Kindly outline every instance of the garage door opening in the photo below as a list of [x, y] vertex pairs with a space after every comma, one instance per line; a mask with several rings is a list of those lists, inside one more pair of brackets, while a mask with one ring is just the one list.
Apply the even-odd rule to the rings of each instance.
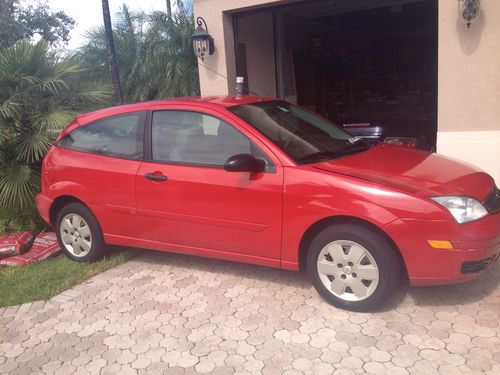
[[405, 1], [363, 0], [358, 1], [332, 0], [300, 2], [290, 5], [235, 15], [237, 73], [246, 77], [249, 90], [264, 95], [276, 96], [290, 100], [328, 118], [357, 135], [376, 141], [388, 136], [417, 138], [419, 148], [435, 150], [437, 126], [437, 0]]

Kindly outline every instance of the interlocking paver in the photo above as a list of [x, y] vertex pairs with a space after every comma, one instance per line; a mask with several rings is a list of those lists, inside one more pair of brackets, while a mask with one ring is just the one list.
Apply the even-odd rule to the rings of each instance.
[[0, 374], [58, 373], [99, 374], [193, 374], [200, 373], [223, 374], [393, 374], [500, 374], [500, 308], [500, 265], [476, 280], [462, 285], [412, 289], [398, 294], [383, 311], [363, 314], [339, 310], [325, 303], [315, 292], [304, 274], [171, 254], [146, 252], [127, 263], [107, 271], [48, 301], [41, 301], [0, 309]]
[[382, 364], [378, 362], [372, 362], [366, 362], [363, 367], [363, 368], [367, 373], [372, 374], [385, 374], [386, 372], [386, 367]]

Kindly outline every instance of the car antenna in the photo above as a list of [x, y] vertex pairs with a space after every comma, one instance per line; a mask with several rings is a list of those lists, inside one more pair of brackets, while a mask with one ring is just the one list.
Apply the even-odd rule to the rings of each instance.
[[[237, 77], [237, 95], [235, 96], [241, 96], [244, 90], [244, 86], [243, 88], [244, 77]], [[198, 62], [198, 64], [202, 66], [208, 70], [227, 80], [229, 82], [229, 78], [221, 74], [215, 70], [207, 66], [202, 63]], [[246, 90], [249, 94], [262, 98], [263, 96], [253, 91], [248, 88]], [[238, 82], [242, 78], [243, 82]], [[239, 87], [241, 84], [241, 92], [239, 88]]]
[[237, 98], [241, 98], [242, 95], [244, 90], [244, 77], [242, 77], [238, 76], [237, 78], [236, 76], [236, 96]]

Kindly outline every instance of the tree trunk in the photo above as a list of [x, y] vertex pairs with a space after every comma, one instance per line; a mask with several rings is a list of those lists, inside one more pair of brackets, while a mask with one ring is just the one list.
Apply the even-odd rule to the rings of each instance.
[[114, 89], [114, 101], [115, 105], [123, 104], [119, 74], [115, 51], [113, 35], [111, 20], [110, 16], [109, 5], [108, 0], [102, 0], [103, 17], [105, 30], [108, 61], [109, 66], [110, 70], [110, 75], [111, 79]]
[[172, 15], [171, 0], [166, 0], [167, 10], [167, 19], [170, 20], [172, 19]]

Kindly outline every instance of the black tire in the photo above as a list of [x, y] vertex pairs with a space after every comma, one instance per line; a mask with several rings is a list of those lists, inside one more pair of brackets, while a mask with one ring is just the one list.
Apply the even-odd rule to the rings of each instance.
[[[346, 224], [338, 224], [326, 228], [319, 232], [311, 242], [307, 255], [307, 271], [314, 286], [320, 295], [329, 303], [340, 308], [353, 311], [372, 311], [387, 301], [394, 290], [400, 277], [402, 267], [393, 244], [380, 233], [360, 225]], [[333, 246], [339, 245], [342, 252], [348, 256], [351, 250], [349, 243], [362, 246], [357, 248], [363, 250], [365, 254], [369, 254], [371, 258], [363, 256], [357, 264], [344, 264], [347, 260], [338, 262], [330, 256], [330, 251], [325, 256], [324, 248], [335, 241], [340, 241], [334, 243]], [[336, 280], [336, 277], [324, 272], [320, 273], [318, 269], [318, 258], [323, 256], [330, 267], [329, 261], [338, 268], [339, 280], [344, 286], [341, 296], [335, 295], [331, 288], [326, 288], [325, 283]], [[368, 291], [373, 281], [366, 280], [358, 276], [354, 271], [360, 272], [367, 267], [378, 269], [377, 280], [369, 293]], [[362, 289], [365, 285], [367, 297], [358, 298], [349, 286], [351, 282], [355, 284]], [[327, 268], [333, 272], [334, 268]]]
[[[90, 210], [90, 209], [81, 203], [76, 202], [65, 205], [58, 213], [56, 219], [55, 231], [61, 248], [65, 255], [70, 259], [81, 262], [90, 262], [95, 261], [103, 257], [106, 252], [106, 247], [101, 228], [96, 218]], [[72, 215], [77, 215], [84, 220], [90, 230], [90, 240], [91, 238], [90, 245], [88, 252], [84, 250], [84, 255], [78, 256], [72, 253], [62, 239], [61, 227], [63, 219]], [[66, 232], [63, 227], [63, 232], [66, 233]]]

